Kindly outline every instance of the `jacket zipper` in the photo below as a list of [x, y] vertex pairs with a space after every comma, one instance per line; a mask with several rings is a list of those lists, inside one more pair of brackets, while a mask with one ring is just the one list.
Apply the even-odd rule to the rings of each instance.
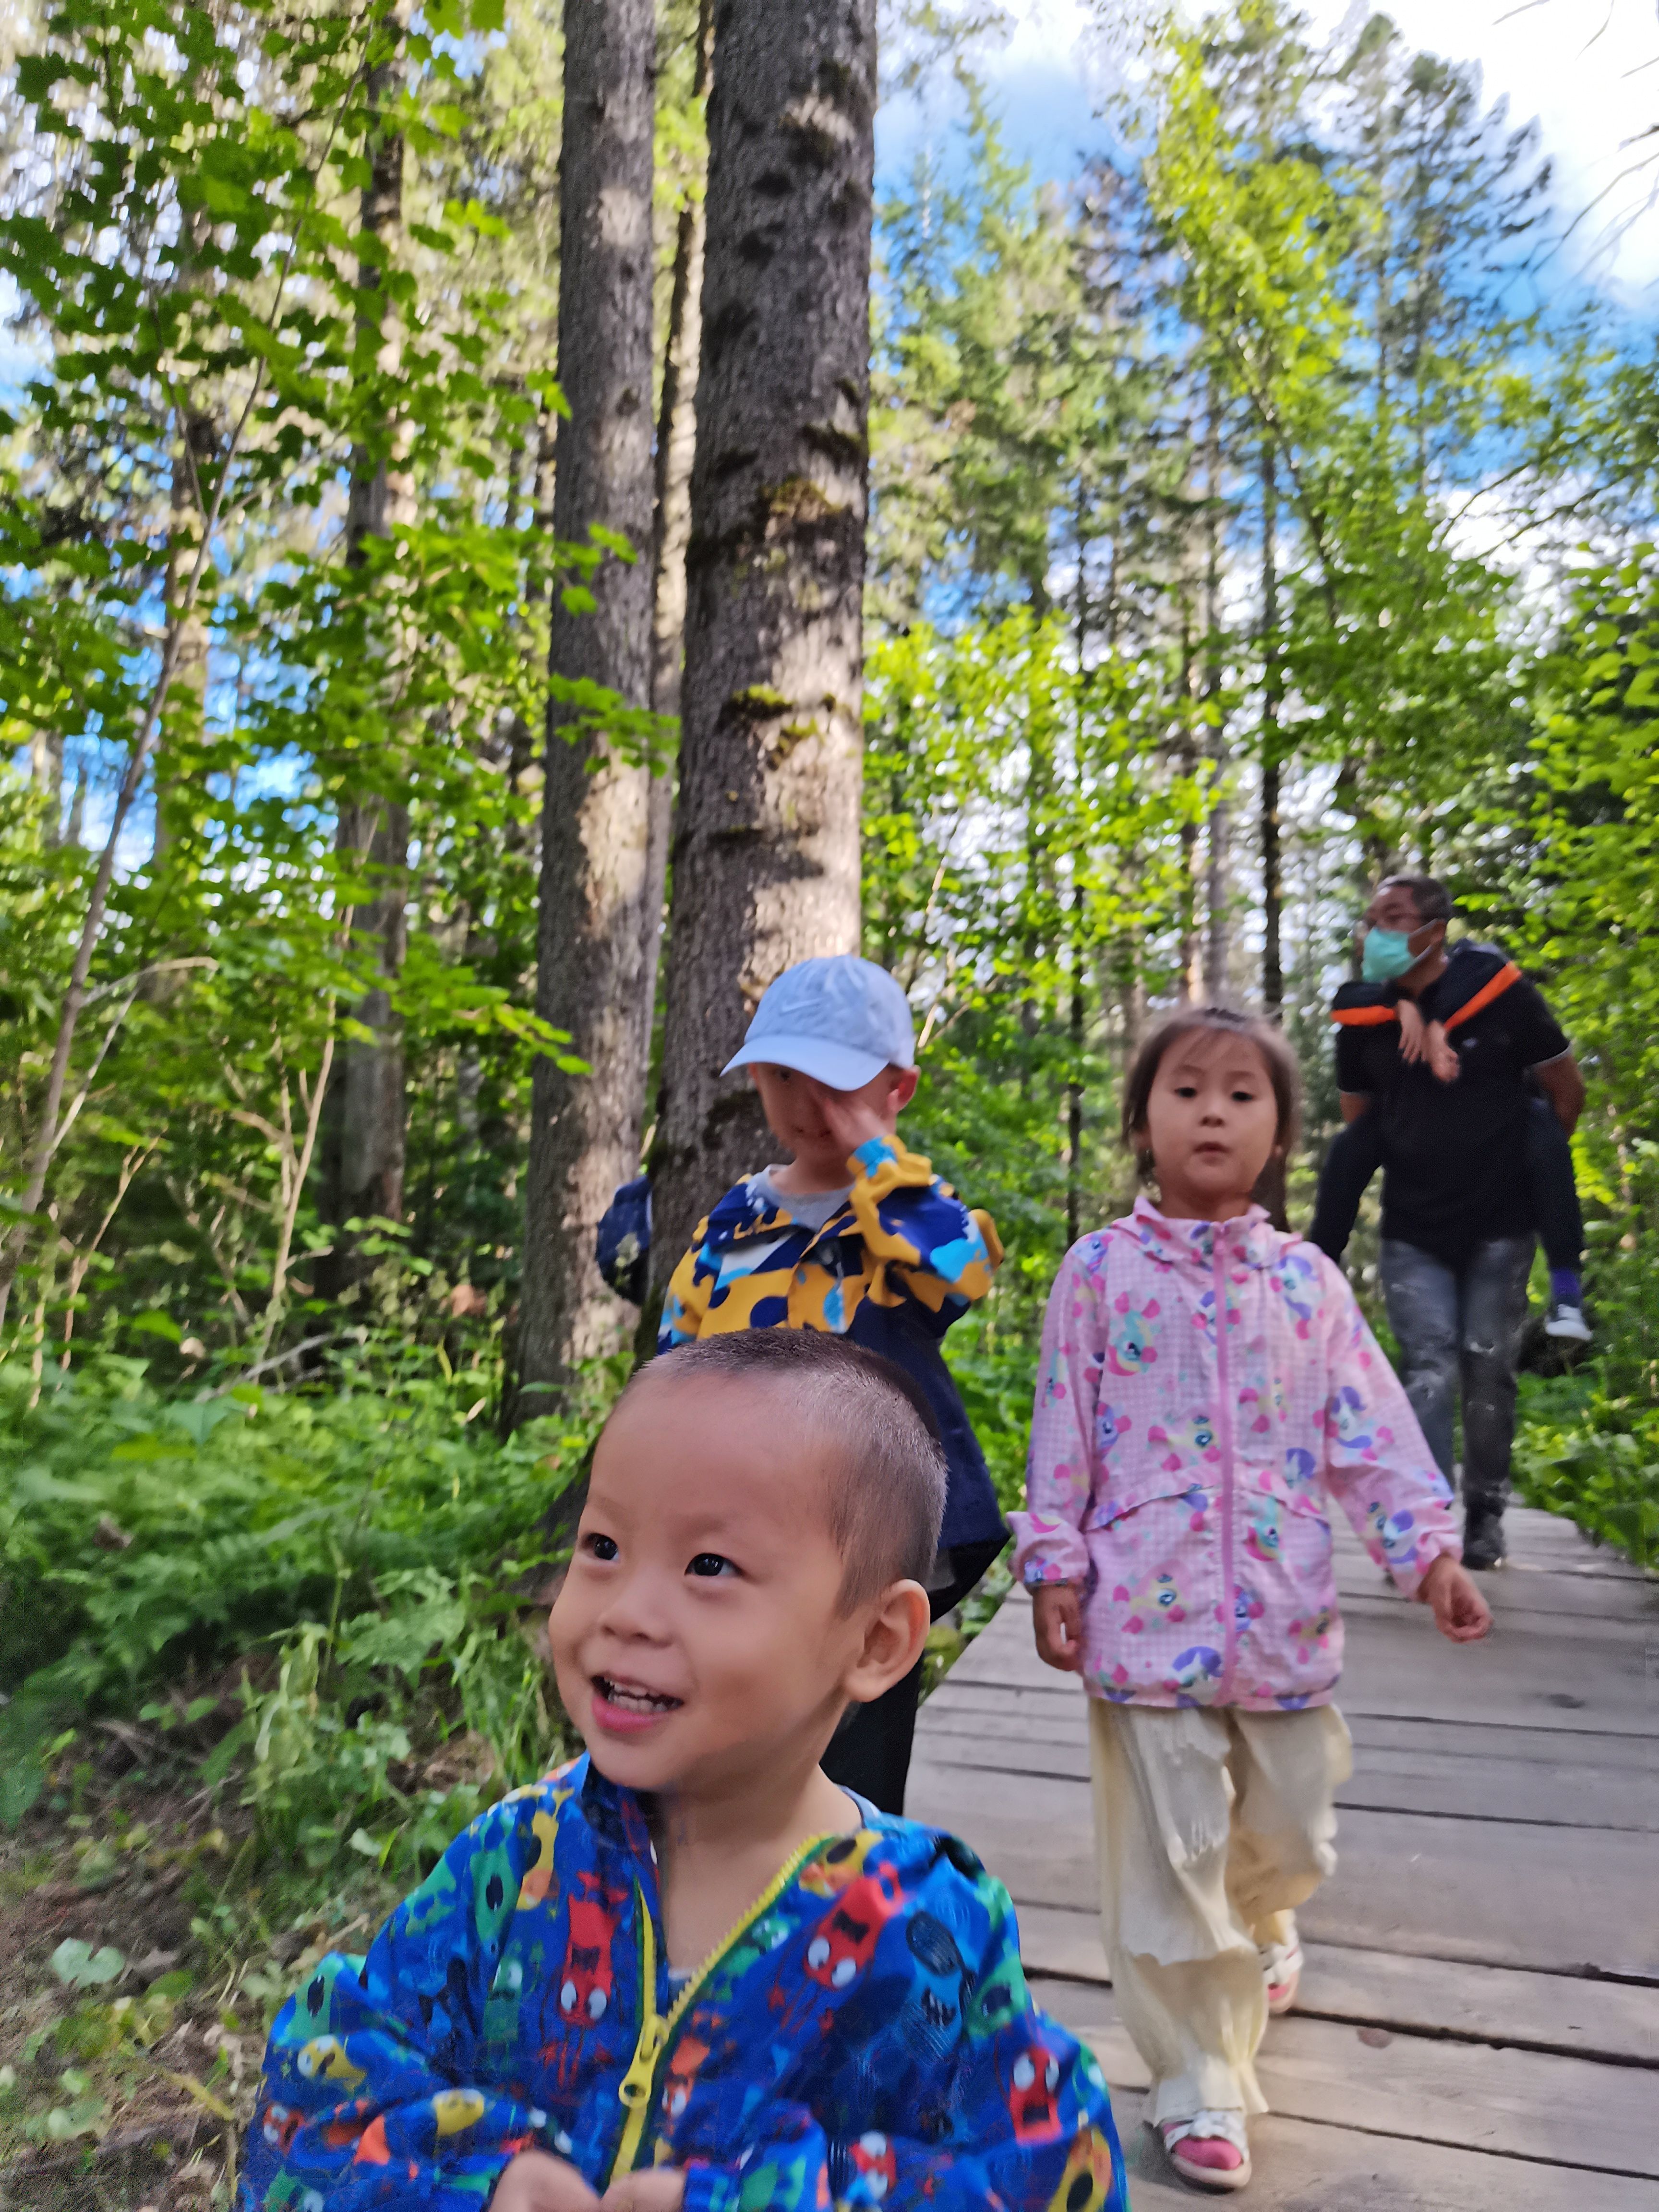
[[1234, 1552], [1234, 1500], [1235, 1481], [1232, 1413], [1226, 1344], [1226, 1304], [1225, 1266], [1221, 1223], [1212, 1225], [1212, 1276], [1218, 1393], [1218, 1426], [1222, 1462], [1222, 1541], [1224, 1589], [1223, 1626], [1224, 1630], [1223, 1667], [1216, 1702], [1225, 1703], [1231, 1692], [1236, 1660], [1237, 1632]]
[[656, 2012], [656, 1936], [641, 1884], [635, 1883], [641, 1935], [641, 2024], [634, 2056], [617, 2092], [629, 2115], [607, 2181], [634, 2170], [659, 2086], [659, 2069], [683, 2016], [702, 1984], [734, 1946], [793, 1881], [806, 1860], [834, 1838], [826, 1833], [810, 1839], [792, 1854], [765, 1889], [708, 1954], [676, 1997], [665, 2016]]

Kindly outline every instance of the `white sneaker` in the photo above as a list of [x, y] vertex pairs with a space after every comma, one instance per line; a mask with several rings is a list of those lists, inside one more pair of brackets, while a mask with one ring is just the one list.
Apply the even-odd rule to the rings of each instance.
[[1545, 1334], [1553, 1339], [1586, 1343], [1591, 1340], [1592, 1332], [1580, 1307], [1559, 1300], [1552, 1305], [1545, 1323]]

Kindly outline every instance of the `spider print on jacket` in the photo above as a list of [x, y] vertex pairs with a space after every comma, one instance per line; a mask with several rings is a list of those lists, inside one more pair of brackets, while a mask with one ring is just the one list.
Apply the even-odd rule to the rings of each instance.
[[1014, 1516], [1017, 1569], [1026, 1583], [1070, 1583], [1081, 1590], [1085, 1686], [1104, 1699], [1161, 1705], [1227, 1703], [1257, 1711], [1296, 1710], [1331, 1698], [1342, 1665], [1329, 1519], [1338, 1505], [1407, 1595], [1438, 1555], [1460, 1549], [1449, 1498], [1403, 1394], [1337, 1269], [1313, 1247], [1273, 1231], [1260, 1208], [1224, 1224], [1167, 1220], [1144, 1198], [1130, 1217], [1079, 1242], [1063, 1262], [1049, 1302], [1028, 1470], [1027, 1510]]

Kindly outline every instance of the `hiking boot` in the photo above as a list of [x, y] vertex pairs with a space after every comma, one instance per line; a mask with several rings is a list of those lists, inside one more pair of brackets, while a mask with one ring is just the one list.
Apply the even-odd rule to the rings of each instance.
[[1581, 1307], [1563, 1299], [1552, 1302], [1544, 1326], [1545, 1336], [1554, 1340], [1581, 1343], [1591, 1341], [1592, 1333]]
[[1462, 1565], [1472, 1571], [1492, 1571], [1504, 1565], [1507, 1557], [1501, 1508], [1495, 1510], [1471, 1506], [1466, 1511], [1462, 1549]]

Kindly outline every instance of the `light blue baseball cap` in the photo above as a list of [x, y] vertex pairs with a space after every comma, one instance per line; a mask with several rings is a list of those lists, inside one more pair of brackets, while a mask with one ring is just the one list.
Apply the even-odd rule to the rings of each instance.
[[860, 1089], [890, 1066], [913, 1066], [915, 1058], [913, 1020], [906, 994], [893, 976], [876, 964], [854, 955], [810, 958], [787, 969], [769, 986], [760, 1000], [742, 1047], [722, 1073], [759, 1063], [793, 1068], [839, 1091]]

